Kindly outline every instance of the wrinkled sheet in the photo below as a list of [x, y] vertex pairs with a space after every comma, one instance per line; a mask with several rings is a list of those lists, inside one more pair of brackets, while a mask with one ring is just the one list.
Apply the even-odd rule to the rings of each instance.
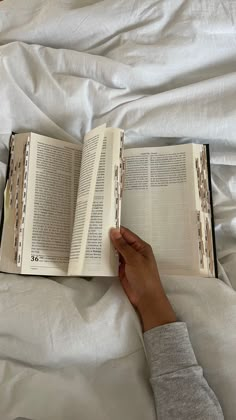
[[[235, 217], [236, 197], [236, 119], [235, 104], [236, 82], [236, 45], [235, 36], [236, 4], [232, 1], [175, 0], [103, 1], [98, 2], [77, 0], [44, 1], [36, 0], [4, 0], [0, 5], [0, 206], [4, 185], [4, 176], [8, 154], [8, 136], [11, 131], [34, 131], [57, 138], [80, 141], [85, 133], [91, 128], [105, 122], [125, 129], [127, 146], [172, 144], [190, 141], [210, 143], [217, 248], [220, 267], [220, 280], [192, 278], [163, 278], [164, 285], [180, 319], [187, 321], [194, 349], [208, 381], [217, 394], [227, 419], [234, 419], [236, 411], [236, 372], [235, 357], [236, 335], [236, 255], [236, 221]], [[75, 279], [65, 279], [27, 278], [0, 274], [0, 419], [9, 420], [19, 416], [40, 420], [89, 419], [155, 419], [155, 414], [139, 322], [116, 280], [98, 279], [91, 282]]]

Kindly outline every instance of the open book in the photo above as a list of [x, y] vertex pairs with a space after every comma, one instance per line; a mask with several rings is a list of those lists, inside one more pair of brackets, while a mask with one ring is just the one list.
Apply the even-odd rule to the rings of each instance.
[[216, 264], [210, 182], [208, 149], [206, 145], [189, 144], [173, 146], [130, 149], [124, 150], [124, 132], [116, 128], [108, 128], [104, 125], [93, 130], [86, 135], [82, 145], [62, 141], [30, 133], [12, 135], [10, 149], [9, 167], [5, 192], [2, 225], [0, 264], [1, 271], [13, 273], [55, 276], [114, 276], [118, 274], [118, 257], [109, 239], [109, 231], [111, 227], [119, 227], [121, 222], [135, 232], [152, 245], [161, 273], [171, 274], [216, 276]]

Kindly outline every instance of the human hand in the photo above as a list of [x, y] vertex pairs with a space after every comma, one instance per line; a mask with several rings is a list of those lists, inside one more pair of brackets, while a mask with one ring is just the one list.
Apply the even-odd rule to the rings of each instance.
[[165, 293], [161, 283], [155, 258], [151, 246], [145, 242], [127, 228], [122, 227], [119, 229], [111, 229], [110, 234], [111, 239], [114, 246], [120, 255], [120, 260], [119, 277], [124, 290], [133, 306], [136, 308], [141, 318], [144, 332], [152, 328], [166, 324], [176, 322], [176, 316], [172, 307]]

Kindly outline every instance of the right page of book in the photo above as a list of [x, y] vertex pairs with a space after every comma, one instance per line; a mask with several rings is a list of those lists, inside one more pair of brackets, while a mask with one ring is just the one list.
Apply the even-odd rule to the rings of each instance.
[[160, 273], [182, 275], [198, 275], [202, 273], [199, 262], [199, 252], [196, 205], [196, 193], [194, 173], [194, 149], [192, 144], [174, 146], [142, 148], [125, 150], [125, 186], [122, 204], [122, 224], [135, 232], [146, 241], [151, 244], [157, 261]]

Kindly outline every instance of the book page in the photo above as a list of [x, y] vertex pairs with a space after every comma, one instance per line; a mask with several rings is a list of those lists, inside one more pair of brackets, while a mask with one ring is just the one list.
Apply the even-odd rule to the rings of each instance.
[[161, 273], [172, 274], [199, 274], [198, 243], [196, 232], [196, 219], [195, 196], [193, 177], [193, 148], [191, 144], [163, 147], [155, 147], [125, 150], [126, 172], [124, 194], [122, 204], [122, 224], [135, 232], [146, 241], [151, 244]]
[[83, 274], [91, 276], [117, 276], [118, 272], [118, 257], [110, 240], [109, 233], [110, 229], [118, 224], [117, 217], [119, 218], [119, 209], [116, 205], [115, 188], [115, 179], [120, 177], [120, 155], [122, 131], [118, 129], [107, 128], [105, 133], [97, 177], [88, 234], [84, 264], [83, 269]]
[[117, 129], [107, 129], [103, 126], [90, 132], [85, 138], [84, 145], [81, 174], [77, 203], [69, 269], [69, 275], [100, 276], [117, 275], [118, 271], [118, 259], [110, 242], [109, 235], [109, 229], [115, 225], [116, 210], [115, 203], [115, 168], [119, 166], [120, 162], [120, 136], [121, 130]]
[[82, 151], [82, 146], [75, 144], [41, 136], [36, 134], [31, 134], [29, 153], [29, 159], [25, 221], [23, 244], [22, 263], [22, 273], [27, 274], [50, 275], [66, 275], [68, 268], [72, 230], [73, 228], [75, 208], [80, 170]]
[[70, 258], [68, 270], [68, 275], [82, 275], [83, 267], [90, 221], [97, 176], [104, 137], [105, 129], [105, 125], [94, 129], [85, 136], [83, 148], [81, 172], [79, 183], [76, 206], [72, 238], [70, 252]]

